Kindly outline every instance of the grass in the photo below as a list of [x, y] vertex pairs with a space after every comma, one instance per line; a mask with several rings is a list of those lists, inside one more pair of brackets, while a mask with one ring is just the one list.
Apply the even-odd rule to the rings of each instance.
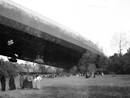
[[48, 92], [50, 92], [54, 95], [52, 95], [53, 97], [51, 98], [130, 98], [129, 91], [130, 93], [130, 88], [126, 87], [116, 87], [100, 86], [92, 86], [76, 87], [69, 87], [65, 86], [63, 87], [52, 87], [48, 88]]
[[83, 77], [69, 77], [50, 79], [44, 79], [42, 80], [42, 84], [43, 88], [40, 90], [16, 90], [12, 91], [0, 92], [0, 98], [130, 98], [130, 76], [128, 75], [122, 75], [114, 77], [109, 76], [105, 76], [101, 77], [102, 76], [97, 76], [96, 78], [92, 78], [86, 79]]

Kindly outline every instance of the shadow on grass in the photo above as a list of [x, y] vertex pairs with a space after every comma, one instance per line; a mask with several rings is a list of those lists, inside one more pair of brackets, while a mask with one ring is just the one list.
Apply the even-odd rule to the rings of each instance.
[[130, 93], [129, 95], [130, 89], [130, 87], [124, 87], [108, 86], [69, 86], [66, 85], [62, 86], [53, 86], [45, 87], [41, 90], [38, 90], [32, 93], [24, 94], [18, 97], [19, 96], [15, 97], [10, 97], [9, 95], [1, 96], [0, 98], [130, 98]]

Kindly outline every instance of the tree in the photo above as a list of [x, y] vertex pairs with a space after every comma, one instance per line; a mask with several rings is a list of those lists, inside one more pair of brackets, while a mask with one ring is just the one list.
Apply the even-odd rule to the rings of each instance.
[[32, 69], [31, 65], [27, 60], [24, 65], [24, 67], [27, 71], [29, 74], [30, 70], [31, 69]]
[[81, 73], [85, 73], [87, 70], [86, 66], [81, 65], [80, 67], [79, 65], [79, 72]]
[[109, 61], [107, 57], [98, 56], [97, 59], [97, 63], [96, 61], [97, 67], [98, 68], [99, 68], [105, 71], [105, 69], [106, 71], [109, 64]]
[[69, 72], [74, 75], [77, 73], [78, 67], [77, 66], [73, 66], [70, 70]]
[[50, 74], [54, 73], [54, 72], [53, 68], [49, 66], [48, 68], [47, 66], [47, 73], [52, 73]]
[[121, 57], [122, 63], [122, 69], [124, 74], [130, 74], [130, 47], [127, 51], [127, 53], [126, 53]]
[[[93, 63], [95, 65], [96, 64], [98, 55], [90, 51], [87, 51], [86, 49], [86, 51], [82, 56], [78, 63], [78, 68], [81, 73], [86, 73], [84, 72], [88, 71], [89, 64], [92, 65], [93, 68]], [[94, 71], [94, 73], [95, 73], [95, 72]]]
[[130, 48], [128, 48], [127, 51], [127, 53], [130, 53]]
[[18, 71], [18, 67], [14, 64], [11, 62], [5, 61], [1, 59], [0, 62], [0, 74], [5, 75], [7, 77], [10, 75], [17, 75]]
[[116, 53], [112, 56], [108, 58], [111, 60], [111, 66], [109, 66], [111, 70], [111, 72], [117, 73], [118, 74], [122, 73], [122, 66], [123, 66], [121, 57], [117, 54]]
[[0, 59], [0, 75], [3, 75], [7, 77], [8, 75], [8, 73], [5, 66], [5, 61], [2, 59]]
[[61, 68], [56, 68], [56, 73], [59, 74], [63, 72], [63, 69]]
[[46, 67], [40, 64], [39, 69], [40, 69], [42, 73], [46, 73], [47, 71]]
[[123, 55], [122, 54], [123, 49], [127, 46], [128, 42], [128, 39], [127, 41], [125, 33], [119, 32], [121, 33], [118, 33], [114, 34], [112, 38], [111, 43], [114, 47], [117, 47], [119, 52], [119, 56]]
[[96, 62], [97, 54], [93, 53], [90, 51], [86, 51], [82, 56], [78, 63], [78, 66], [88, 66], [87, 63], [95, 63]]
[[90, 71], [88, 72], [91, 72], [93, 77], [95, 77], [96, 67], [97, 66], [93, 63], [89, 63], [88, 66], [88, 68], [86, 68]]
[[24, 69], [24, 64], [22, 63], [20, 64], [16, 63], [17, 69], [18, 67], [19, 72], [26, 72]]
[[107, 67], [107, 70], [108, 68], [110, 72], [118, 74], [130, 74], [130, 47], [127, 51], [127, 53], [126, 53], [121, 56], [120, 55], [115, 53], [113, 56], [110, 56], [108, 62], [109, 60], [109, 63]]

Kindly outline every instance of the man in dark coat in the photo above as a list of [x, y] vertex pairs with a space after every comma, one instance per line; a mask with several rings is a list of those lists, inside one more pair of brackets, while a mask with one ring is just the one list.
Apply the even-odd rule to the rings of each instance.
[[6, 80], [4, 75], [1, 75], [0, 81], [1, 83], [2, 91], [5, 91], [6, 87]]
[[11, 75], [9, 79], [9, 84], [10, 90], [15, 90], [16, 89], [14, 77]]

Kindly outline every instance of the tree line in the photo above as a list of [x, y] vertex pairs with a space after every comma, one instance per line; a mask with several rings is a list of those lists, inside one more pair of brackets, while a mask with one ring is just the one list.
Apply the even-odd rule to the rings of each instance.
[[[121, 55], [116, 53], [113, 55], [109, 57], [104, 56], [100, 56], [96, 54], [89, 51], [87, 51], [83, 54], [78, 63], [78, 64], [69, 69], [69, 73], [75, 74], [79, 73], [94, 72], [92, 73], [100, 72], [100, 71], [105, 73], [108, 74], [114, 73], [117, 74], [130, 74], [130, 47], [125, 54]], [[24, 72], [24, 71], [28, 72], [30, 68], [31, 69], [32, 69], [31, 65], [27, 64], [24, 65], [22, 64], [13, 63], [8, 61], [4, 61], [3, 59], [0, 59], [0, 74], [2, 74], [6, 76], [12, 75], [16, 75], [20, 72]], [[45, 66], [37, 65], [40, 67], [35, 66], [34, 68], [33, 66], [33, 71], [35, 72], [39, 72], [46, 73], [44, 72], [55, 73], [61, 73], [63, 70], [59, 68], [55, 69], [57, 70], [52, 70], [51, 67], [45, 68]]]
[[126, 34], [121, 32], [117, 33], [115, 33], [112, 38], [111, 43], [117, 50], [118, 48], [118, 52], [114, 54], [113, 55], [108, 57], [104, 56], [100, 56], [87, 50], [86, 51], [82, 56], [77, 65], [76, 65], [70, 69], [71, 72], [75, 74], [75, 73], [80, 72], [80, 73], [91, 72], [91, 73], [94, 72], [94, 73], [97, 72], [101, 72], [101, 71], [108, 74], [114, 73], [117, 74], [130, 74], [130, 48], [128, 48], [127, 52], [124, 54], [122, 53], [123, 49], [127, 47], [130, 43], [128, 39], [126, 38]]
[[129, 48], [126, 53], [122, 55], [117, 53], [116, 53], [109, 57], [104, 56], [100, 56], [96, 54], [89, 51], [86, 51], [83, 55], [79, 61], [77, 65], [73, 66], [70, 70], [70, 72], [74, 74], [79, 73], [83, 73], [83, 74], [87, 72], [94, 73], [99, 72], [103, 72], [107, 74], [113, 74], [111, 73], [120, 74], [130, 74], [130, 48]]
[[30, 64], [27, 62], [24, 64], [20, 63], [22, 64], [15, 63], [8, 61], [4, 61], [4, 59], [0, 59], [0, 75], [4, 75], [5, 77], [9, 77], [11, 75], [15, 76], [19, 74], [20, 73], [25, 73], [26, 74], [31, 73], [35, 73], [35, 74], [39, 73], [44, 74], [48, 74], [53, 73], [58, 74], [64, 71], [63, 70], [62, 68], [52, 68], [51, 66], [45, 67], [44, 65], [40, 64], [36, 64], [35, 66]]

